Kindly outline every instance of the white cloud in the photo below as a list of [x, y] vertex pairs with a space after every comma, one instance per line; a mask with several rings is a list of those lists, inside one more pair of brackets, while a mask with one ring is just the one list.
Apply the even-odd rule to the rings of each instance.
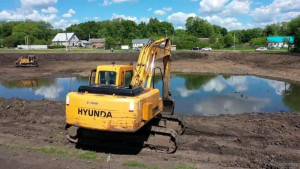
[[291, 19], [292, 19], [300, 14], [300, 5], [299, 0], [274, 0], [271, 4], [266, 6], [262, 6], [258, 8], [255, 8], [252, 12], [251, 10], [250, 16], [252, 16], [255, 23], [259, 23], [264, 25], [267, 23], [281, 21], [288, 21]]
[[94, 20], [99, 20], [101, 18], [97, 17], [93, 17]]
[[249, 13], [250, 9], [251, 1], [249, 0], [234, 0], [230, 2], [225, 8], [222, 12], [223, 15], [228, 16], [244, 15]]
[[289, 89], [290, 88], [290, 84], [288, 83], [278, 81], [274, 80], [266, 80], [269, 85], [270, 86], [274, 89], [277, 95], [281, 95], [284, 94], [284, 91]]
[[136, 17], [127, 16], [123, 15], [119, 15], [115, 13], [113, 13], [113, 17], [112, 15], [111, 19], [123, 18], [121, 19], [130, 20], [135, 22], [139, 22], [138, 21]]
[[202, 13], [216, 13], [222, 11], [224, 8], [225, 3], [229, 2], [227, 1], [229, 0], [202, 0], [200, 3], [200, 7], [199, 11]]
[[72, 9], [69, 9], [68, 12], [62, 15], [63, 17], [68, 18], [73, 17], [71, 16], [77, 12]]
[[57, 3], [58, 0], [20, 0], [21, 4], [21, 6], [26, 7], [34, 7], [45, 8], [50, 6], [56, 3]]
[[25, 20], [27, 19], [35, 21], [39, 21], [41, 20], [46, 22], [50, 22], [54, 21], [57, 17], [55, 14], [51, 14], [47, 15], [39, 13], [37, 10], [27, 9], [28, 10], [21, 9], [16, 10], [18, 11], [7, 11], [5, 10], [0, 12], [0, 20], [16, 21], [17, 20]]
[[112, 3], [116, 3], [131, 2], [136, 2], [139, 0], [104, 0], [102, 5], [105, 6], [111, 5]]
[[60, 92], [64, 89], [60, 86], [52, 85], [53, 86], [46, 87], [42, 87], [38, 89], [34, 92], [36, 96], [37, 95], [41, 95], [45, 97], [43, 98], [50, 99], [54, 99], [58, 97]]
[[270, 102], [270, 100], [268, 99], [255, 98], [249, 97], [246, 99], [232, 95], [226, 95], [222, 96], [218, 96], [211, 98], [205, 100], [205, 101], [197, 103], [194, 106], [194, 111], [202, 115], [211, 115], [230, 114], [238, 114], [248, 112], [260, 112], [262, 108]]
[[214, 90], [218, 92], [219, 92], [223, 91], [226, 87], [225, 83], [223, 82], [225, 81], [221, 81], [223, 80], [219, 78], [215, 78], [211, 80], [203, 86], [203, 90], [206, 92], [214, 91]]
[[194, 17], [197, 15], [194, 13], [190, 13], [176, 12], [178, 13], [174, 13], [168, 16], [167, 19], [170, 22], [176, 27], [180, 26], [183, 27], [184, 27], [186, 20], [189, 17]]
[[152, 9], [153, 8], [149, 8], [146, 10], [150, 12]]
[[150, 19], [151, 18], [143, 17], [142, 17], [138, 19], [137, 17], [133, 16], [129, 16], [121, 15], [114, 13], [113, 12], [113, 17], [112, 15], [111, 19], [116, 19], [120, 18], [126, 20], [130, 20], [136, 22], [137, 24], [141, 22], [143, 22], [148, 23]]
[[109, 0], [104, 0], [103, 2], [103, 6], [107, 6], [112, 4], [113, 3]]
[[181, 97], [185, 98], [191, 95], [192, 94], [199, 93], [199, 90], [188, 90], [184, 87], [179, 87], [175, 89], [179, 92], [179, 93], [181, 96]]
[[140, 21], [138, 22], [142, 22], [149, 23], [150, 18], [145, 17], [141, 17]]
[[173, 9], [170, 7], [166, 8], [165, 6], [163, 9], [165, 11], [171, 11]]
[[64, 29], [72, 25], [72, 24], [76, 24], [79, 23], [79, 20], [75, 19], [71, 20], [60, 19], [60, 20], [55, 22], [52, 24], [54, 28], [60, 28]]
[[182, 26], [177, 26], [176, 29], [186, 29]]
[[227, 84], [234, 87], [235, 89], [235, 91], [239, 92], [248, 90], [247, 80], [245, 76], [232, 76], [231, 78], [226, 80]]
[[56, 8], [52, 7], [47, 7], [49, 8], [45, 8], [41, 10], [43, 14], [44, 13], [48, 13], [53, 14], [54, 13], [58, 13], [58, 10]]
[[155, 9], [154, 14], [159, 15], [166, 15], [166, 12], [163, 10], [156, 10]]
[[211, 15], [213, 16], [207, 16], [202, 18], [213, 24], [219, 25], [223, 27], [225, 27], [230, 30], [235, 29], [241, 29], [243, 28], [243, 24], [236, 19], [237, 18], [231, 17], [227, 17], [223, 18], [216, 15]]

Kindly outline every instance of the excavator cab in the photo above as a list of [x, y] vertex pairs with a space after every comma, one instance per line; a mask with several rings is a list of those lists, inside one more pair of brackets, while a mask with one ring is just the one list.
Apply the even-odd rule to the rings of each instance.
[[89, 79], [89, 84], [109, 85], [118, 86], [129, 86], [133, 75], [133, 66], [129, 65], [118, 65], [112, 64], [114, 65], [104, 65], [106, 66], [101, 65], [96, 68], [98, 69], [91, 70], [91, 73]]

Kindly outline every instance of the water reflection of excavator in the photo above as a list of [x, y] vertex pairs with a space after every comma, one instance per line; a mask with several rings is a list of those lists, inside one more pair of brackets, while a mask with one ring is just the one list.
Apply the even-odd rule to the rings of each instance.
[[38, 63], [36, 58], [35, 55], [29, 55], [25, 56], [21, 56], [15, 63], [16, 67], [38, 67]]
[[[172, 115], [174, 111], [174, 103], [170, 98], [169, 86], [170, 74], [170, 66], [171, 44], [170, 39], [162, 39], [146, 45], [141, 50], [137, 64], [133, 74], [133, 66], [129, 65], [114, 65], [99, 66], [91, 72], [90, 81], [90, 85], [79, 87], [78, 91], [70, 92], [66, 97], [66, 128], [68, 132], [67, 136], [71, 142], [79, 144], [87, 144], [117, 147], [122, 145], [127, 147], [131, 145], [141, 145], [141, 147], [161, 152], [170, 153], [175, 152], [177, 148], [176, 141], [177, 136], [184, 132], [184, 127], [182, 121], [178, 118]], [[159, 59], [163, 59], [163, 72], [158, 68], [162, 74], [163, 82], [163, 98], [160, 98], [159, 90], [155, 88], [151, 87], [152, 78], [155, 73], [154, 62]]]

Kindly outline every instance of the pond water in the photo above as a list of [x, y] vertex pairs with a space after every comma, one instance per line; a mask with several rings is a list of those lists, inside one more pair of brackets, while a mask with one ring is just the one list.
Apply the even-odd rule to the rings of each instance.
[[[172, 96], [175, 100], [175, 114], [182, 114], [207, 115], [236, 114], [247, 112], [264, 112], [269, 113], [281, 111], [300, 111], [300, 85], [286, 82], [250, 76], [209, 75], [193, 74], [172, 74], [170, 84], [170, 88]], [[88, 77], [75, 77], [71, 78], [41, 79], [22, 80], [5, 82], [0, 84], [0, 97], [9, 98], [16, 97], [27, 100], [39, 100], [44, 99], [60, 101], [65, 101], [66, 94], [71, 91], [77, 90], [80, 85], [86, 85], [88, 82]], [[159, 77], [156, 77], [155, 82], [155, 87], [162, 89], [162, 83]]]

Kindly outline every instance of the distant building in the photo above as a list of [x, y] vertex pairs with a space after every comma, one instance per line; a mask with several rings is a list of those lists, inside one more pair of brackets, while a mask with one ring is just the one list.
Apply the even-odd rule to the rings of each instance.
[[86, 47], [90, 45], [90, 43], [86, 40], [81, 40], [76, 44], [80, 47]]
[[73, 33], [58, 33], [54, 38], [52, 41], [52, 44], [59, 45], [77, 46], [78, 42], [80, 41], [78, 37]]
[[211, 42], [210, 38], [199, 38], [199, 41], [205, 43], [210, 43]]
[[291, 36], [275, 36], [271, 37], [267, 37], [267, 39], [268, 47], [273, 48], [288, 48], [288, 45], [289, 43], [292, 44], [294, 43], [294, 38]]
[[133, 39], [132, 41], [132, 45], [133, 49], [137, 49], [140, 48], [146, 44], [148, 44], [150, 41], [150, 39]]
[[129, 45], [121, 45], [121, 49], [124, 50], [129, 50]]
[[176, 51], [176, 45], [171, 45], [171, 51]]
[[96, 48], [105, 48], [105, 38], [101, 38], [97, 39], [89, 39], [89, 43], [90, 45], [95, 47]]

